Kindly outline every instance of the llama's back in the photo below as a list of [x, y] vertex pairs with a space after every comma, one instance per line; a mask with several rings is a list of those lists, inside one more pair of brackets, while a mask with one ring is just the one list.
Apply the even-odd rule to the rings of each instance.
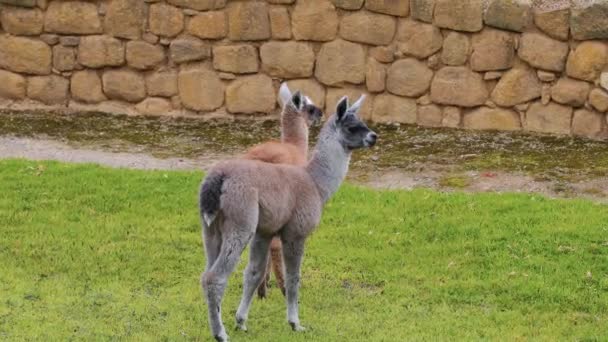
[[306, 156], [299, 151], [298, 147], [292, 144], [275, 141], [271, 141], [254, 146], [243, 156], [243, 159], [256, 160], [274, 164], [285, 164], [302, 166], [306, 164]]
[[223, 216], [227, 215], [236, 217], [241, 216], [252, 208], [259, 209], [259, 224], [267, 229], [278, 230], [292, 215], [296, 205], [302, 206], [311, 201], [318, 202], [318, 193], [311, 177], [304, 167], [282, 164], [272, 164], [255, 160], [234, 159], [219, 163], [210, 171], [201, 188], [200, 198], [201, 215], [208, 226], [221, 211]]

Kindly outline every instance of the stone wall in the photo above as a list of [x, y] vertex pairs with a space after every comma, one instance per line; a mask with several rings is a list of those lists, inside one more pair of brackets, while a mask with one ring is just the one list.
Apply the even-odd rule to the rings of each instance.
[[292, 89], [300, 89], [331, 113], [338, 98], [345, 94], [355, 98], [364, 92], [369, 96], [362, 114], [373, 121], [481, 129], [521, 130], [602, 138], [608, 136], [608, 0], [279, 0], [255, 1], [203, 0], [79, 0], [0, 0], [0, 107], [106, 111], [131, 114], [219, 116], [277, 114], [276, 94], [281, 80], [288, 80]]

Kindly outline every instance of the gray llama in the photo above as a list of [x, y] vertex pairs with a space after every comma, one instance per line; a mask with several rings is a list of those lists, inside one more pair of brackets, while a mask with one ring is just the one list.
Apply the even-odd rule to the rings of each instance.
[[[349, 107], [347, 98], [343, 97], [338, 103], [336, 111], [323, 126], [311, 159], [306, 166], [297, 166], [265, 163], [259, 161], [238, 159], [218, 163], [208, 174], [202, 185], [200, 193], [200, 212], [203, 223], [203, 237], [207, 259], [205, 271], [201, 278], [201, 284], [207, 301], [209, 322], [212, 333], [217, 341], [227, 341], [228, 337], [221, 318], [221, 304], [229, 276], [235, 268], [246, 245], [251, 241], [250, 259], [244, 274], [243, 295], [236, 315], [237, 329], [246, 330], [245, 324], [254, 294], [265, 273], [270, 241], [277, 235], [281, 238], [286, 272], [287, 319], [293, 330], [300, 331], [305, 330], [300, 324], [298, 310], [298, 294], [300, 278], [300, 270], [305, 240], [319, 224], [324, 205], [337, 190], [346, 176], [352, 151], [360, 148], [374, 146], [377, 136], [356, 116], [364, 99], [363, 95], [356, 103]], [[296, 93], [289, 104], [300, 110], [303, 103], [300, 93]]]

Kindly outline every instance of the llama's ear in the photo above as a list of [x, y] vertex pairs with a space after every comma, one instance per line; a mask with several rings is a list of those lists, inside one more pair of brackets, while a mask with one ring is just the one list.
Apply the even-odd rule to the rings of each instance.
[[286, 82], [284, 82], [283, 84], [282, 82], [279, 92], [279, 99], [281, 100], [282, 106], [285, 106], [291, 101], [292, 97], [291, 91], [289, 89]]
[[298, 89], [292, 96], [291, 101], [297, 110], [301, 110], [303, 105], [303, 97], [300, 91]]
[[349, 108], [349, 111], [355, 114], [357, 114], [360, 109], [362, 104], [364, 101], [366, 97], [365, 93], [364, 95], [363, 93], [358, 100]]
[[336, 113], [338, 121], [342, 119], [344, 116], [348, 108], [348, 98], [347, 96], [343, 96], [338, 102], [336, 110]]
[[304, 104], [309, 105], [314, 105], [314, 103], [310, 97], [306, 96], [302, 97], [304, 98]]

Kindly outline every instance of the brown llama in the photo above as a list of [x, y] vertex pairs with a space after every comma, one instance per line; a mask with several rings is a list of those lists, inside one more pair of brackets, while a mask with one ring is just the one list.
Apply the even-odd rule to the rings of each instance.
[[[300, 110], [288, 105], [293, 96], [286, 83], [282, 83], [279, 94], [283, 107], [281, 114], [281, 141], [270, 141], [254, 146], [244, 155], [244, 159], [258, 160], [275, 164], [305, 165], [307, 161], [308, 149], [309, 126], [320, 121], [323, 113], [307, 96], [301, 96], [303, 102]], [[281, 241], [279, 237], [274, 237], [270, 245], [270, 256], [262, 282], [257, 290], [258, 298], [266, 298], [271, 269], [275, 277], [279, 289], [285, 296], [285, 285]]]

